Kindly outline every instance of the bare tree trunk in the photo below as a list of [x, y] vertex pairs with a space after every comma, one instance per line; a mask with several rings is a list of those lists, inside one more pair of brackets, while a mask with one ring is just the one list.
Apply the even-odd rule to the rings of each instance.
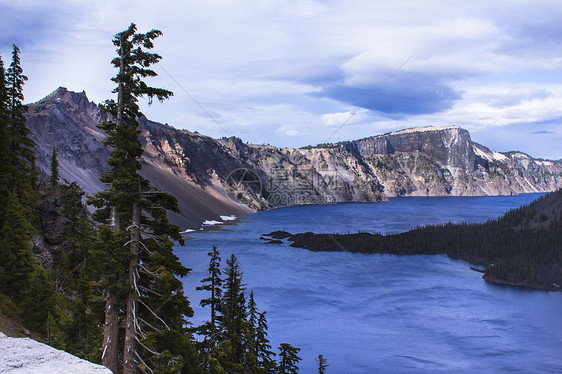
[[129, 284], [130, 288], [128, 293], [127, 302], [124, 353], [123, 374], [137, 374], [136, 354], [137, 350], [136, 331], [136, 325], [137, 321], [136, 316], [137, 297], [136, 278], [136, 270], [138, 266], [139, 259], [138, 255], [139, 245], [139, 236], [140, 214], [138, 204], [135, 202], [133, 206], [131, 230], [130, 250], [132, 257], [129, 263]]
[[118, 338], [119, 334], [118, 321], [118, 311], [116, 307], [117, 301], [117, 297], [114, 293], [109, 292], [107, 297], [105, 311], [105, 322], [103, 334], [102, 357], [102, 364], [114, 373], [118, 373]]
[[[102, 364], [114, 373], [118, 372], [119, 363], [118, 358], [118, 347], [119, 335], [118, 316], [119, 312], [117, 308], [117, 295], [109, 289], [106, 301], [105, 312], [105, 322], [103, 332], [102, 355]], [[112, 210], [112, 215], [111, 222], [114, 232], [118, 232], [119, 226], [117, 211], [115, 207]]]

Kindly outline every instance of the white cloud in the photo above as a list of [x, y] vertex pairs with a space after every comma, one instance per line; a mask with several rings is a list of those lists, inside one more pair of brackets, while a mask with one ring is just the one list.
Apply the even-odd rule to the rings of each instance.
[[[562, 50], [562, 9], [556, 0], [518, 0], [510, 2], [479, 0], [464, 2], [401, 0], [386, 2], [367, 0], [297, 1], [250, 0], [230, 1], [161, 1], [157, 5], [147, 0], [111, 2], [69, 1], [50, 3], [48, 7], [38, 0], [29, 0], [23, 3], [11, 2], [0, 4], [1, 53], [5, 63], [9, 60], [11, 42], [21, 43], [23, 67], [30, 80], [25, 88], [26, 98], [31, 101], [39, 99], [60, 85], [79, 91], [86, 90], [92, 100], [101, 101], [111, 96], [113, 69], [109, 63], [114, 54], [111, 37], [134, 20], [142, 31], [159, 27], [165, 35], [156, 42], [156, 51], [163, 56], [162, 66], [172, 75], [173, 80], [157, 67], [158, 77], [153, 84], [175, 90], [176, 96], [167, 103], [144, 109], [152, 119], [205, 132], [212, 136], [225, 136], [225, 132], [175, 84], [176, 79], [228, 132], [251, 142], [285, 145], [315, 144], [325, 141], [327, 127], [336, 127], [347, 114], [356, 111], [349, 94], [335, 90], [332, 96], [314, 95], [336, 84], [373, 91], [410, 56], [414, 55], [388, 84], [394, 98], [399, 99], [399, 92], [412, 86], [419, 95], [404, 95], [409, 100], [422, 100], [425, 90], [431, 98], [435, 90], [445, 90], [446, 95], [434, 95], [434, 114], [394, 116], [399, 110], [373, 112], [362, 109], [333, 138], [363, 137], [405, 126], [445, 123], [455, 123], [479, 131], [518, 124], [551, 121], [561, 116]], [[559, 147], [545, 146], [542, 156], [560, 156]], [[377, 94], [384, 95], [390, 92], [383, 89]]]

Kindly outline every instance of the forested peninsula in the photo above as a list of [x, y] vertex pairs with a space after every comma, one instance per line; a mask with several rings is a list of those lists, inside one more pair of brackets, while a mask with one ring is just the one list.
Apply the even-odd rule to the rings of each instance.
[[378, 233], [319, 234], [310, 232], [295, 234], [279, 231], [265, 235], [275, 240], [286, 238], [291, 242], [291, 246], [317, 251], [343, 251], [367, 253], [408, 254], [445, 254], [452, 258], [461, 259], [471, 263], [485, 266], [483, 278], [488, 282], [553, 291], [559, 291], [562, 284], [562, 189], [544, 196], [525, 206], [510, 211], [497, 219], [481, 223], [451, 223], [419, 227], [403, 233], [382, 235]]

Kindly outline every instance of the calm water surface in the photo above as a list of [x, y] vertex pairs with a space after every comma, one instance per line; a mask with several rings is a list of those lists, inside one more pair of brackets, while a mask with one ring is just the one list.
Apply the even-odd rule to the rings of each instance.
[[423, 255], [409, 256], [311, 252], [286, 245], [265, 244], [258, 238], [261, 234], [281, 229], [293, 232], [311, 231], [318, 232], [399, 232], [424, 224], [467, 221], [474, 222], [495, 218], [511, 208], [528, 203], [540, 195], [523, 195], [514, 197], [412, 198], [393, 199], [386, 203], [342, 204], [318, 206], [304, 206], [261, 212], [247, 216], [244, 221], [215, 230], [192, 234], [185, 247], [175, 249], [182, 262], [194, 270], [184, 280], [185, 288], [195, 310], [194, 325], [209, 319], [209, 310], [198, 305], [204, 293], [195, 289], [206, 275], [208, 263], [207, 253], [215, 243], [221, 252], [224, 264], [232, 252], [239, 258], [248, 290], [253, 290], [260, 310], [267, 310], [270, 340], [276, 349], [282, 341], [301, 348], [300, 373], [317, 373], [314, 358], [321, 353], [328, 359], [328, 373], [471, 373], [478, 372], [513, 373], [562, 373], [562, 294], [486, 284], [477, 272], [470, 270], [468, 263], [439, 255]]

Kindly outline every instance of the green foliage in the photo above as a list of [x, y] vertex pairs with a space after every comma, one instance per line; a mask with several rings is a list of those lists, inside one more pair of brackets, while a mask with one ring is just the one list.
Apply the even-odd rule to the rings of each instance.
[[33, 274], [30, 281], [29, 287], [26, 288], [25, 296], [21, 305], [22, 316], [26, 326], [30, 329], [39, 333], [46, 334], [49, 330], [49, 326], [52, 321], [49, 317], [54, 314], [54, 291], [47, 272], [39, 267]]
[[9, 158], [8, 182], [11, 192], [15, 193], [20, 202], [24, 215], [37, 227], [37, 210], [39, 198], [37, 190], [37, 172], [35, 168], [34, 142], [29, 138], [29, 130], [26, 125], [26, 119], [24, 115], [29, 108], [24, 104], [23, 85], [28, 79], [23, 73], [19, 56], [20, 51], [18, 47], [14, 45], [10, 67], [6, 70], [6, 111], [8, 118]]
[[6, 87], [5, 71], [2, 59], [0, 57], [0, 227], [3, 227], [6, 209], [8, 202], [9, 190], [11, 175], [11, 143], [9, 135], [8, 97]]
[[[221, 295], [217, 305], [217, 331], [214, 335], [208, 321], [194, 330], [203, 337], [203, 341], [198, 344], [199, 350], [200, 366], [204, 373], [239, 372], [272, 374], [277, 372], [277, 364], [274, 359], [275, 353], [271, 351], [271, 346], [267, 336], [268, 325], [265, 311], [260, 313], [252, 291], [246, 304], [244, 293], [245, 289], [239, 263], [235, 255], [231, 255], [224, 270], [225, 278], [220, 280], [220, 256], [215, 245], [210, 255], [209, 276], [202, 281], [205, 285], [197, 289], [212, 293], [212, 276], [218, 277], [219, 281], [215, 280], [215, 284], [222, 284], [222, 290], [215, 293]], [[204, 306], [212, 305], [212, 296], [203, 302]]]
[[240, 371], [243, 367], [243, 358], [244, 354], [243, 337], [247, 316], [245, 302], [245, 286], [242, 281], [242, 274], [238, 260], [233, 253], [225, 266], [224, 273], [226, 276], [223, 287], [223, 297], [222, 297], [219, 310], [220, 314], [217, 318], [219, 327], [222, 335], [221, 338], [230, 342], [231, 348], [231, 352], [227, 361], [222, 362], [222, 366], [228, 371]]
[[298, 355], [300, 348], [296, 348], [291, 345], [287, 343], [280, 343], [282, 344], [278, 347], [280, 360], [278, 367], [278, 374], [291, 374], [298, 373], [299, 368], [297, 364], [302, 360]]
[[33, 150], [33, 142], [29, 139], [24, 114], [28, 109], [23, 103], [23, 85], [27, 78], [23, 73], [19, 56], [19, 48], [14, 45], [11, 64], [5, 73], [3, 64], [0, 59], [0, 244], [0, 289], [17, 300], [21, 300], [26, 289], [37, 266], [33, 257], [31, 242], [37, 215], [38, 200], [39, 196], [36, 189], [36, 178], [37, 174], [34, 167], [35, 157]]
[[59, 164], [57, 156], [57, 150], [55, 146], [54, 145], [53, 150], [51, 156], [51, 166], [50, 185], [50, 189], [53, 191], [58, 190], [59, 186]]
[[326, 370], [329, 365], [327, 364], [327, 360], [324, 358], [322, 354], [320, 354], [316, 360], [318, 364], [318, 374], [325, 374], [326, 372]]
[[[111, 168], [99, 179], [110, 187], [89, 200], [98, 209], [93, 216], [98, 223], [111, 225], [111, 229], [101, 229], [100, 233], [106, 240], [97, 251], [106, 253], [100, 257], [100, 284], [106, 292], [116, 296], [119, 306], [126, 306], [124, 361], [133, 362], [138, 354], [142, 365], [159, 367], [158, 372], [163, 372], [164, 367], [180, 369], [196, 359], [184, 353], [192, 349], [190, 340], [177, 340], [180, 345], [170, 346], [158, 337], [165, 333], [187, 335], [187, 318], [193, 314], [189, 301], [183, 292], [183, 284], [179, 278], [187, 275], [189, 271], [173, 252], [174, 240], [183, 243], [178, 227], [168, 222], [167, 211], [179, 212], [176, 198], [150, 187], [149, 181], [140, 175], [141, 166], [140, 159], [144, 151], [139, 138], [138, 121], [142, 115], [137, 104], [140, 97], [147, 97], [150, 104], [155, 97], [161, 101], [173, 95], [170, 91], [148, 86], [143, 79], [158, 75], [149, 67], [162, 59], [158, 54], [148, 52], [153, 46], [153, 41], [162, 34], [159, 30], [152, 30], [143, 34], [136, 32], [136, 26], [132, 23], [128, 29], [116, 35], [113, 41], [119, 55], [111, 61], [119, 73], [111, 80], [118, 85], [113, 92], [117, 94], [117, 102], [108, 99], [103, 107], [114, 119], [99, 125], [109, 135], [103, 142], [112, 149], [108, 163]], [[143, 349], [137, 350], [137, 339]], [[128, 370], [130, 366], [125, 365], [124, 370]]]
[[33, 255], [31, 242], [33, 229], [31, 225], [24, 216], [23, 209], [15, 193], [9, 193], [4, 219], [4, 223], [1, 228], [0, 247], [0, 287], [3, 292], [17, 299], [22, 299], [24, 290], [26, 290], [37, 267], [36, 261]]

